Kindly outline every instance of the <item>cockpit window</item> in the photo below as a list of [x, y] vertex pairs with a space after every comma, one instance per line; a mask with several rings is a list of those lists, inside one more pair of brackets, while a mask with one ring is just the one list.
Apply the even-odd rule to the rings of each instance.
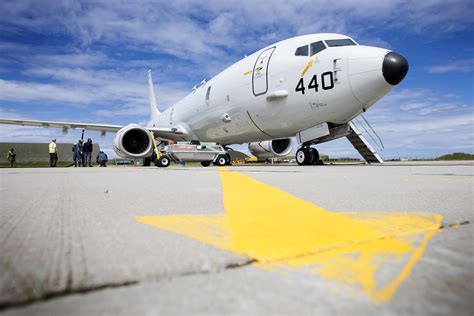
[[318, 53], [326, 48], [326, 47], [322, 41], [318, 41], [318, 42], [313, 43], [310, 45], [311, 49], [311, 53], [310, 56], [312, 56]]
[[357, 45], [353, 40], [349, 39], [335, 39], [333, 40], [327, 40], [325, 41], [328, 47], [333, 47], [346, 46]]
[[295, 52], [295, 56], [308, 56], [308, 45], [307, 45], [305, 46], [304, 46], [297, 48]]

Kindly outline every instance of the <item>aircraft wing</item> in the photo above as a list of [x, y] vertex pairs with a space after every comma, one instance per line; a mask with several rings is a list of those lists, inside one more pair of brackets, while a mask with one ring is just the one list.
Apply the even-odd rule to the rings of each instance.
[[116, 132], [122, 128], [123, 126], [118, 125], [100, 124], [68, 122], [50, 121], [23, 120], [11, 119], [0, 119], [0, 124], [6, 124], [26, 126], [47, 127], [69, 129], [83, 129], [97, 131], [112, 132]]
[[[85, 123], [71, 122], [49, 121], [26, 120], [12, 119], [0, 119], [0, 124], [5, 124], [27, 126], [45, 127], [52, 128], [62, 128], [64, 132], [70, 129], [84, 129], [90, 131], [98, 131], [104, 134], [107, 132], [115, 133], [125, 126], [119, 125]], [[186, 133], [180, 128], [174, 127], [167, 127], [163, 128], [159, 127], [144, 127], [147, 129], [154, 132], [155, 137], [166, 139], [172, 139], [176, 138], [176, 135], [182, 135]]]

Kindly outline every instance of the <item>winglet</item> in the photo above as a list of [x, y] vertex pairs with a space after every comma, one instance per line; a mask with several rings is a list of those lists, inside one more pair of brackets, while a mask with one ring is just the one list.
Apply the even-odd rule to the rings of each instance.
[[148, 72], [149, 95], [150, 99], [150, 119], [153, 120], [157, 118], [160, 114], [160, 112], [157, 107], [156, 97], [155, 96], [153, 82], [152, 78], [151, 69], [149, 69]]

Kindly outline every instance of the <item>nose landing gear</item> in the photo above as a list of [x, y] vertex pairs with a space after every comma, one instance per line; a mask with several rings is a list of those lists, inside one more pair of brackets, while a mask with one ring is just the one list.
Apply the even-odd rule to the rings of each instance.
[[303, 146], [297, 150], [296, 155], [296, 160], [299, 166], [300, 165], [323, 165], [322, 160], [320, 160], [319, 153], [316, 149], [308, 146]]

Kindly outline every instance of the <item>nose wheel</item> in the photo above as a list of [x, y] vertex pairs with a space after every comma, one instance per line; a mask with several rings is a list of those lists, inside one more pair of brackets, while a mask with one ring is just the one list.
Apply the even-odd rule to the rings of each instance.
[[304, 165], [321, 164], [320, 161], [319, 152], [314, 148], [304, 146], [300, 148], [299, 148], [296, 153], [296, 160], [299, 166], [300, 165]]

